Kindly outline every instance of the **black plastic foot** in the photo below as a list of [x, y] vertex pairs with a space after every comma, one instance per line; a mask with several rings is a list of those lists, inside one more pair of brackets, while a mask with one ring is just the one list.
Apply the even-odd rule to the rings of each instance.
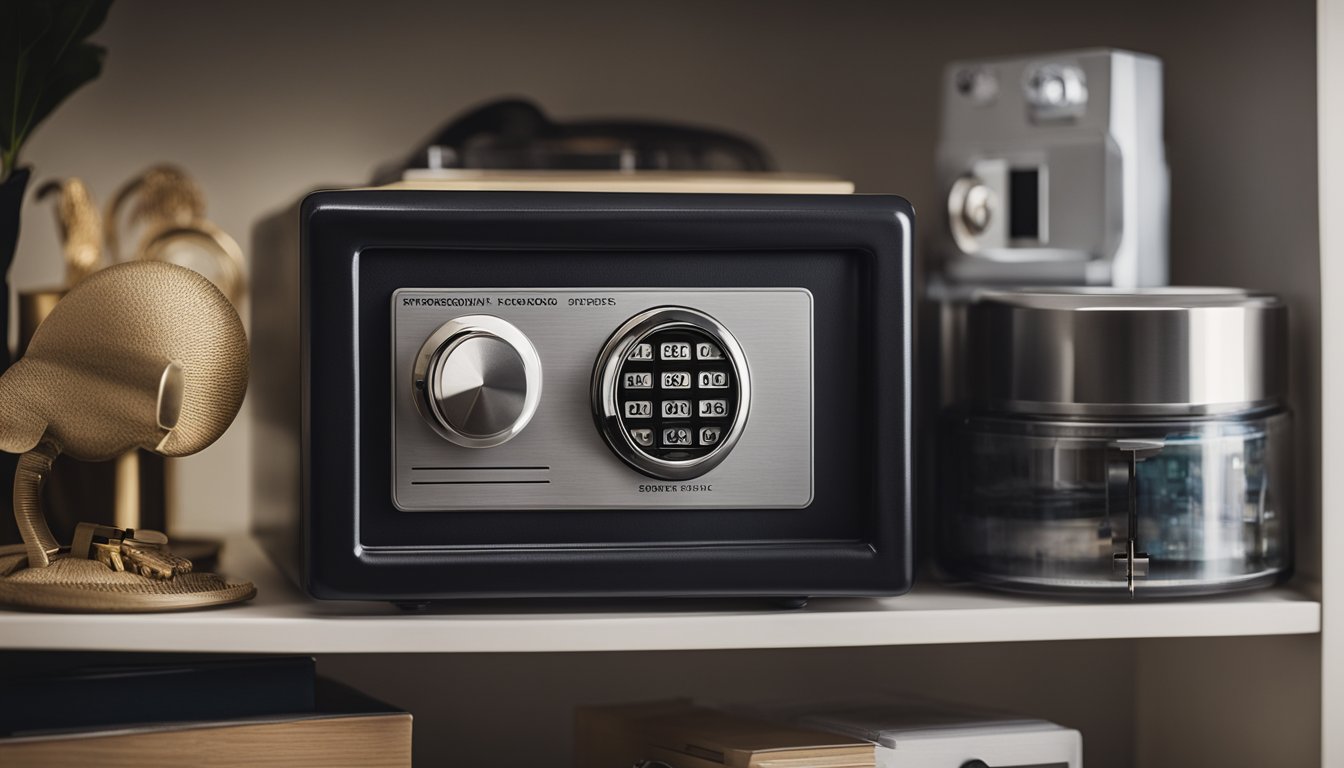
[[796, 597], [792, 597], [776, 598], [771, 601], [773, 605], [781, 609], [788, 610], [793, 610], [800, 609], [806, 606], [809, 598], [806, 596], [800, 596]]
[[426, 610], [430, 606], [430, 601], [392, 601], [396, 607], [405, 612], [417, 612]]

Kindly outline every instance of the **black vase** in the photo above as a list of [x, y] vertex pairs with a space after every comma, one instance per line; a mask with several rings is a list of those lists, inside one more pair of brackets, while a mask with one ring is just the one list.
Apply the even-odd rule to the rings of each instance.
[[[8, 342], [11, 293], [8, 279], [9, 271], [16, 251], [20, 224], [20, 214], [31, 172], [29, 168], [25, 167], [16, 170], [7, 180], [0, 184], [0, 373], [7, 369], [12, 361]], [[19, 539], [17, 527], [13, 519], [11, 488], [17, 465], [17, 456], [0, 451], [0, 543], [17, 543]]]
[[0, 341], [0, 373], [9, 367], [11, 355], [8, 345], [8, 325], [10, 314], [10, 290], [8, 275], [16, 251], [20, 224], [20, 214], [31, 172], [30, 168], [24, 167], [16, 170], [7, 180], [0, 184], [0, 274], [3, 284], [0, 294]]

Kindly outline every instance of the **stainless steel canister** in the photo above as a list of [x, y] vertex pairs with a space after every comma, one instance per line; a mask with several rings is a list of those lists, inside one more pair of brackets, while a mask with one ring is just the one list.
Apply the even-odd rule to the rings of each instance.
[[1134, 292], [1088, 289], [978, 293], [965, 309], [963, 397], [945, 412], [941, 484], [940, 554], [946, 568], [965, 577], [1007, 589], [1140, 595], [1193, 594], [1270, 585], [1291, 570], [1291, 510], [1290, 417], [1286, 409], [1288, 310], [1277, 298], [1233, 289], [1168, 288]]

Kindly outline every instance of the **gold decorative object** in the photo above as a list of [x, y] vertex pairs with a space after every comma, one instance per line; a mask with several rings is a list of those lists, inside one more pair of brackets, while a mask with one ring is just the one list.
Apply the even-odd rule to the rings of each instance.
[[[205, 218], [205, 199], [199, 187], [182, 169], [169, 165], [159, 165], [151, 168], [124, 184], [112, 198], [105, 216], [105, 240], [113, 263], [132, 259], [174, 262], [206, 275], [236, 306], [243, 298], [245, 287], [245, 265], [241, 249], [233, 238]], [[122, 252], [121, 223], [123, 216], [130, 227], [142, 233], [136, 249], [130, 256]]]
[[85, 278], [62, 299], [34, 334], [24, 357], [0, 377], [0, 450], [22, 454], [14, 486], [15, 515], [25, 545], [0, 549], [0, 603], [31, 608], [88, 611], [147, 611], [191, 608], [249, 599], [256, 591], [250, 583], [230, 584], [214, 574], [197, 573], [168, 550], [165, 535], [99, 526], [79, 527], [72, 547], [62, 549], [48, 527], [41, 507], [41, 488], [61, 452], [84, 461], [105, 461], [138, 447], [167, 456], [184, 456], [206, 448], [228, 428], [241, 405], [248, 377], [247, 341], [236, 309], [207, 279], [188, 269], [156, 261], [115, 265]]
[[37, 328], [65, 294], [65, 288], [52, 288], [52, 289], [24, 291], [19, 292], [18, 329], [18, 345], [17, 354], [21, 357]]
[[74, 285], [103, 266], [102, 242], [103, 238], [102, 218], [84, 183], [79, 178], [72, 178], [62, 181], [48, 182], [38, 189], [37, 196], [40, 201], [54, 194], [58, 196], [55, 211], [66, 264], [66, 287]]
[[130, 571], [149, 578], [169, 579], [192, 570], [192, 562], [169, 552], [167, 536], [159, 531], [124, 529], [93, 523], [79, 523], [69, 552], [71, 556], [97, 560], [105, 564], [115, 571]]
[[[52, 199], [67, 269], [64, 286], [19, 292], [19, 355], [23, 354], [35, 330], [69, 288], [107, 263], [103, 250], [105, 240], [111, 261], [146, 260], [180, 264], [204, 274], [238, 307], [245, 292], [244, 255], [234, 240], [205, 218], [206, 202], [201, 188], [180, 168], [162, 164], [143, 171], [119, 188], [103, 216], [85, 184], [77, 177], [50, 181], [39, 188], [39, 197]], [[107, 463], [87, 463], [60, 456], [54, 464], [58, 480], [44, 487], [45, 512], [50, 526], [63, 539], [70, 537], [80, 520], [94, 520], [132, 530], [146, 526], [171, 530], [172, 512], [167, 498], [173, 467], [162, 456], [134, 449]], [[204, 564], [216, 559], [221, 545], [217, 539], [175, 540], [175, 548]], [[0, 529], [0, 544], [15, 541], [15, 531]], [[130, 241], [125, 253], [121, 241]]]

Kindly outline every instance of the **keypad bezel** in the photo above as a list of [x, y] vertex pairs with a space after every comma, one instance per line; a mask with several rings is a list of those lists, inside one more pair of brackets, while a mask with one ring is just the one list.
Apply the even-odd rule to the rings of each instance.
[[[593, 399], [598, 426], [610, 447], [635, 469], [659, 479], [685, 479], [703, 475], [724, 459], [744, 429], [749, 403], [750, 381], [745, 353], [730, 332], [710, 316], [688, 307], [655, 307], [631, 318], [606, 343], [594, 372]], [[630, 401], [651, 401], [652, 417], [628, 418], [625, 409]], [[652, 388], [625, 388], [628, 373], [651, 373]], [[727, 411], [723, 416], [701, 415], [701, 401], [723, 401]], [[665, 416], [665, 403], [687, 401], [689, 412], [682, 416]], [[653, 445], [644, 445], [633, 436], [632, 430], [652, 429]], [[685, 429], [689, 443], [669, 442], [667, 430]], [[724, 386], [701, 387], [705, 372], [724, 380]], [[718, 439], [712, 444], [704, 444], [704, 430], [718, 428]], [[704, 344], [712, 345], [719, 355], [702, 355]], [[653, 360], [646, 360], [636, 351], [651, 348]], [[666, 374], [686, 373], [685, 385]]]

